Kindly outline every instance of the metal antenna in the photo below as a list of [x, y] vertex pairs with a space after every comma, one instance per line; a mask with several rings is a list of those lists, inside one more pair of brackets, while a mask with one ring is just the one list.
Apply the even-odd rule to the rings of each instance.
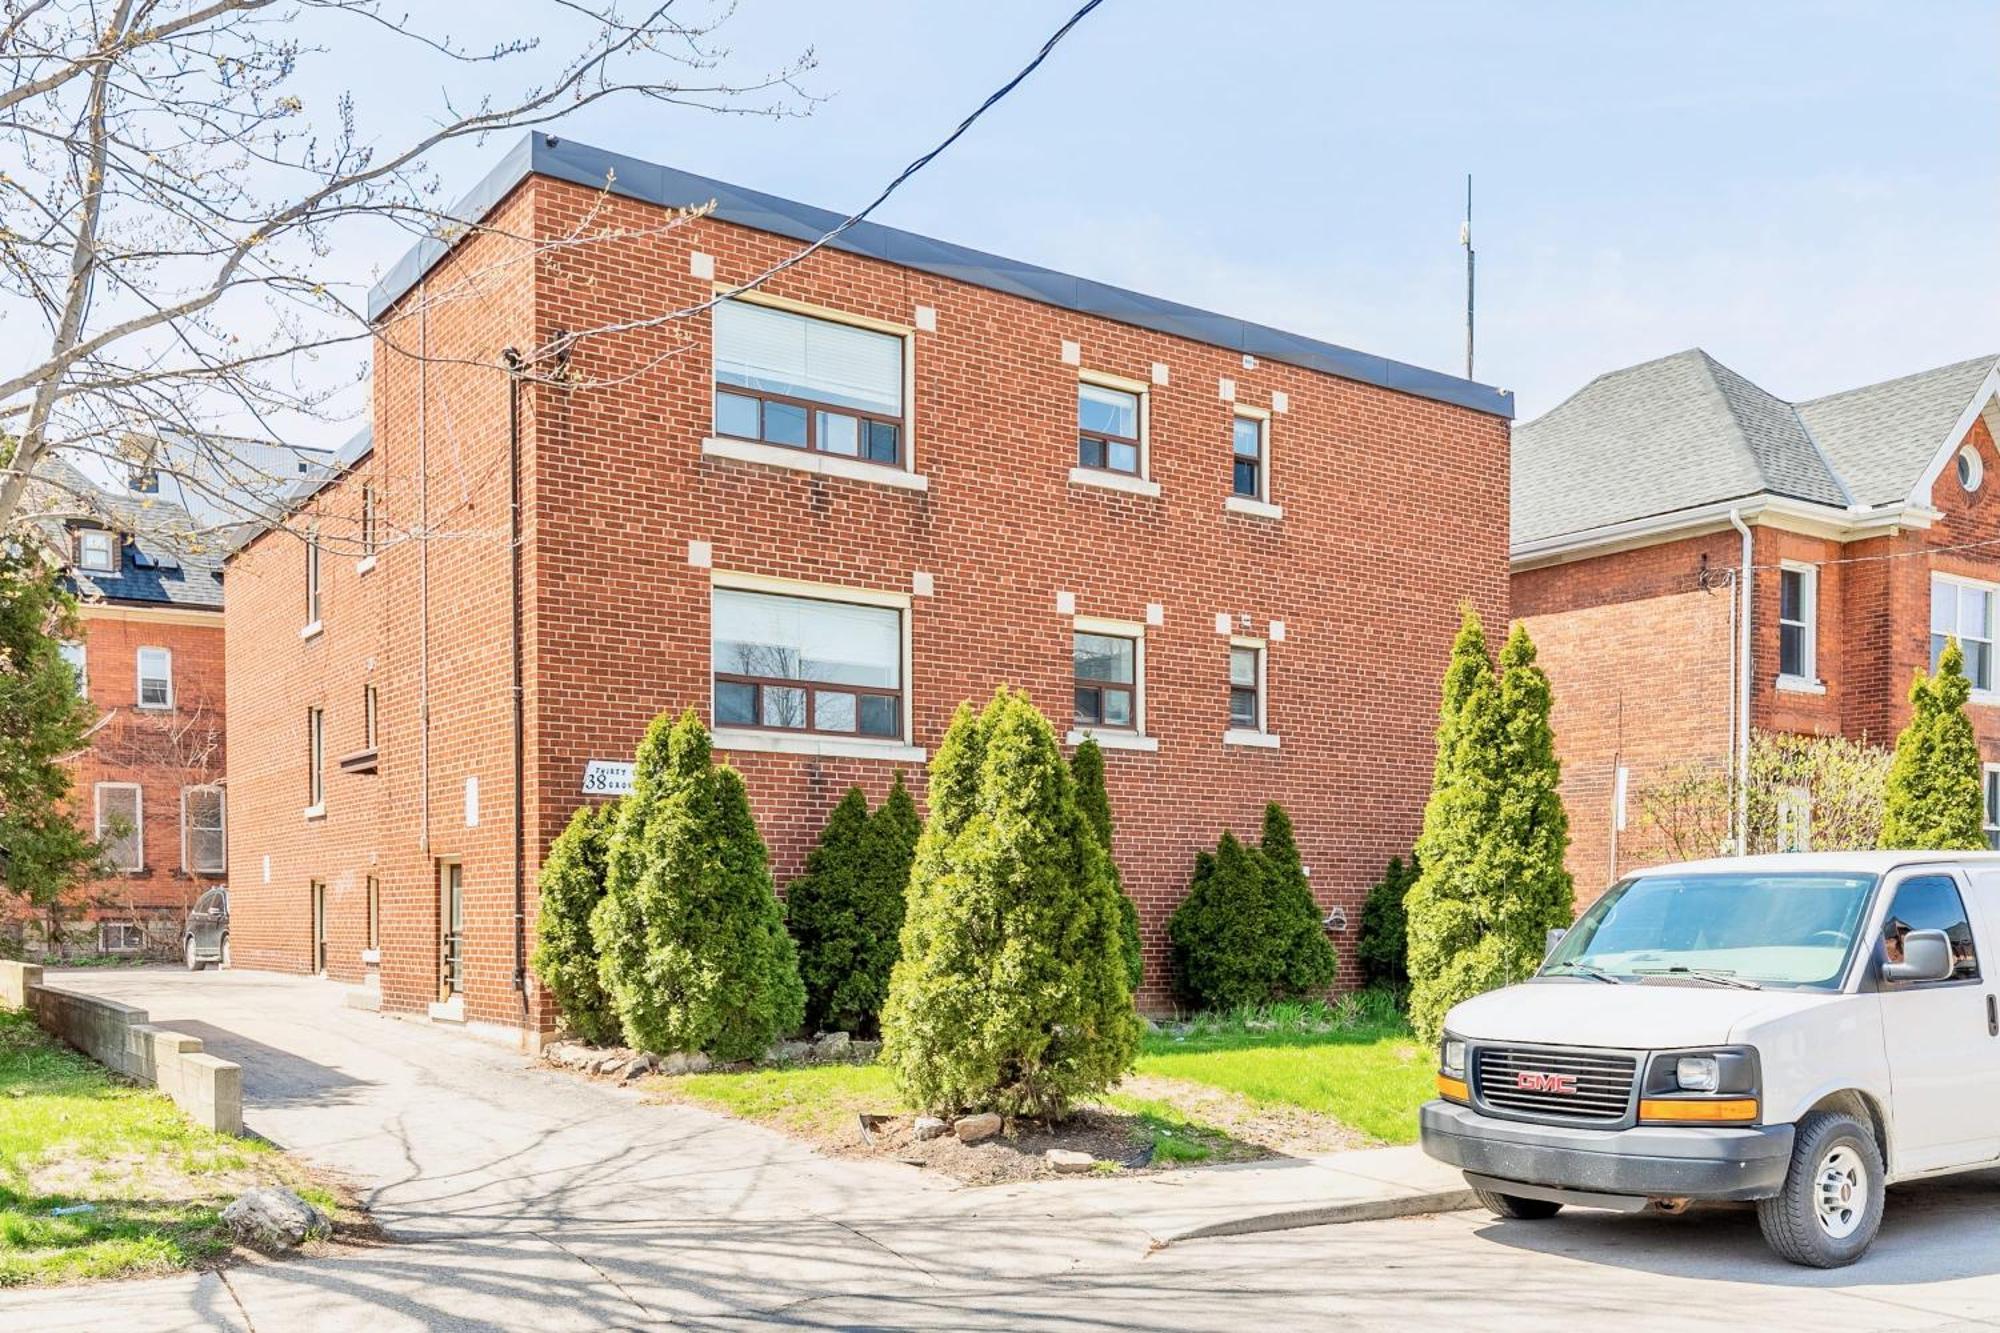
[[1460, 240], [1466, 252], [1466, 282], [1465, 339], [1466, 379], [1471, 380], [1474, 376], [1475, 265], [1476, 259], [1472, 241], [1472, 177], [1469, 172], [1466, 179], [1466, 197], [1465, 218], [1462, 224]]

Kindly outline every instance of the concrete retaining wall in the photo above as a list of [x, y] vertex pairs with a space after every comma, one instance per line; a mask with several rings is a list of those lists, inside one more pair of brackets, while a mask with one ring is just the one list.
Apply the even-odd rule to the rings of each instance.
[[77, 991], [43, 984], [41, 967], [0, 960], [0, 1007], [24, 1008], [34, 1013], [40, 1026], [113, 1070], [166, 1092], [198, 1125], [234, 1136], [242, 1131], [241, 1066], [205, 1053], [201, 1039], [151, 1025], [147, 1011]]

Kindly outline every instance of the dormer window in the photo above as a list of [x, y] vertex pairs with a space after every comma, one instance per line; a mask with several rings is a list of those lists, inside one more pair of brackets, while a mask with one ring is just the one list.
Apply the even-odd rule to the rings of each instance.
[[81, 571], [99, 573], [115, 573], [117, 568], [117, 542], [113, 533], [103, 529], [80, 529], [77, 534], [77, 566]]

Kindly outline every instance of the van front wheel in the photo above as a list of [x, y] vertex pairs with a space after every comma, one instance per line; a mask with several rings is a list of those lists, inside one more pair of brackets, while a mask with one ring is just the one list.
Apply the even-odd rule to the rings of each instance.
[[1758, 1203], [1759, 1226], [1772, 1249], [1787, 1261], [1806, 1266], [1830, 1268], [1852, 1264], [1866, 1252], [1879, 1229], [1884, 1205], [1885, 1167], [1871, 1128], [1851, 1115], [1823, 1110], [1806, 1116], [1797, 1126], [1789, 1172], [1779, 1193]]
[[1541, 1220], [1554, 1217], [1563, 1206], [1560, 1202], [1507, 1194], [1484, 1190], [1475, 1190], [1474, 1195], [1480, 1204], [1500, 1218], [1518, 1220]]

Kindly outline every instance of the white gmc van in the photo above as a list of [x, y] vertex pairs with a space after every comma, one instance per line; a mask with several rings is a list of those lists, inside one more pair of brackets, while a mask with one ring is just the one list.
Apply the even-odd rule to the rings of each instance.
[[1787, 1260], [1826, 1268], [1854, 1262], [1869, 1247], [1881, 1220], [1885, 1184], [2000, 1164], [2000, 854], [1866, 852], [1780, 855], [1700, 862], [1648, 870], [1616, 883], [1558, 943], [1535, 978], [1467, 1001], [1450, 1010], [1440, 1053], [1438, 1098], [1421, 1109], [1422, 1145], [1431, 1156], [1460, 1168], [1484, 1204], [1505, 1218], [1548, 1218], [1566, 1204], [1626, 1210], [1710, 1200], [1755, 1201], [1764, 1237]]

